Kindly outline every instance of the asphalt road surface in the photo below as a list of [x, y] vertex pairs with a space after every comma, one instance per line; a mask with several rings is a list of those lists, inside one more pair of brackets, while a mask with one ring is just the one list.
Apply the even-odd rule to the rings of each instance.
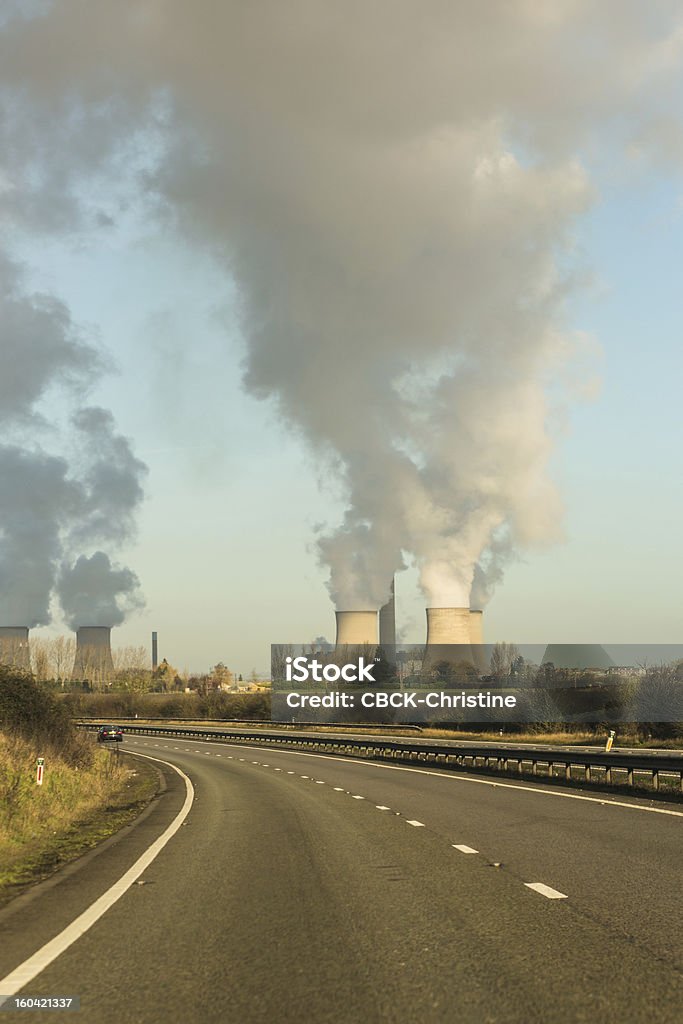
[[[215, 742], [127, 737], [123, 749], [162, 759], [166, 789], [139, 823], [0, 911], [0, 978], [17, 981], [17, 971], [115, 885], [171, 824], [176, 830], [159, 854], [83, 934], [60, 952], [60, 938], [41, 962], [47, 964], [18, 990], [22, 996], [80, 996], [81, 1013], [67, 1018], [93, 1022], [226, 1022], [230, 1024], [358, 1024], [362, 1022], [548, 1024], [571, 1022], [677, 1022], [683, 1020], [682, 806], [466, 775]], [[187, 782], [169, 764], [181, 769], [195, 788], [192, 806]], [[45, 1020], [43, 1011], [23, 1013], [20, 1019]]]

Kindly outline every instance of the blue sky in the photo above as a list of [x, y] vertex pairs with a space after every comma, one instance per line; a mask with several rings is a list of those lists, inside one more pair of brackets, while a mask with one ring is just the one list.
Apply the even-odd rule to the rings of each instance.
[[[110, 407], [150, 470], [137, 540], [121, 557], [139, 573], [147, 605], [114, 634], [115, 644], [148, 644], [151, 629], [159, 631], [161, 653], [180, 668], [201, 670], [221, 659], [242, 672], [267, 670], [270, 642], [303, 642], [321, 634], [333, 637], [334, 615], [312, 544], [316, 524], [337, 521], [343, 508], [332, 481], [320, 481], [310, 454], [277, 419], [270, 404], [245, 395], [240, 382], [242, 346], [236, 321], [234, 287], [213, 263], [145, 222], [130, 224], [107, 239], [22, 247], [36, 287], [54, 291], [69, 303], [75, 320], [91, 328], [116, 364], [92, 396]], [[680, 532], [683, 508], [680, 401], [683, 315], [680, 298], [683, 239], [679, 183], [660, 174], [612, 185], [603, 181], [600, 200], [576, 227], [577, 262], [591, 272], [594, 281], [571, 300], [568, 322], [594, 337], [601, 349], [591, 368], [602, 380], [598, 397], [575, 405], [558, 440], [552, 469], [566, 504], [565, 541], [543, 552], [528, 553], [510, 567], [486, 614], [486, 638], [533, 642], [675, 642], [680, 633], [683, 581]], [[397, 579], [398, 620], [407, 640], [421, 640], [425, 606], [412, 570]]]
[[[116, 645], [145, 645], [157, 629], [161, 653], [180, 669], [205, 670], [220, 659], [238, 672], [267, 671], [271, 642], [303, 642], [335, 632], [327, 581], [341, 608], [376, 607], [403, 549], [415, 562], [396, 582], [398, 626], [404, 640], [424, 639], [424, 606], [465, 605], [491, 542], [521, 546], [485, 613], [486, 641], [652, 643], [678, 640], [681, 604], [681, 243], [683, 130], [679, 110], [683, 23], [674, 0], [541, 3], [495, 0], [488, 4], [358, 3], [352, 18], [335, 3], [243, 4], [141, 0], [129, 10], [114, 1], [52, 0], [8, 12], [0, 37], [0, 218], [5, 232], [0, 259], [16, 385], [5, 389], [4, 517], [0, 567], [8, 580], [2, 612], [44, 622], [47, 594], [57, 592], [73, 626], [83, 616], [117, 618], [111, 573], [93, 577], [81, 559], [100, 546], [138, 574], [147, 605], [114, 631]], [[86, 393], [70, 393], [73, 408], [99, 403], [116, 418], [95, 413], [60, 433], [70, 409], [62, 382], [73, 371], [74, 349], [59, 305], [43, 321], [21, 290], [53, 293], [111, 364]], [[137, 505], [136, 465], [115, 436], [118, 429], [149, 468], [135, 536], [117, 548]], [[40, 448], [57, 451], [68, 435], [69, 488]], [[34, 486], [46, 499], [28, 530], [20, 497]], [[549, 478], [556, 482], [564, 508], [561, 540], [554, 522], [561, 516]], [[316, 463], [308, 443], [337, 457]], [[31, 417], [37, 392], [47, 427]], [[85, 443], [99, 446], [99, 459], [84, 457]], [[298, 434], [277, 417], [276, 399]], [[11, 261], [25, 261], [24, 281]]]

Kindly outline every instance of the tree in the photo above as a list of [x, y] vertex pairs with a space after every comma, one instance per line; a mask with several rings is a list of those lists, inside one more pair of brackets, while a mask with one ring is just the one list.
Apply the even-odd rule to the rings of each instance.
[[214, 689], [225, 690], [233, 688], [235, 683], [235, 675], [230, 669], [221, 662], [219, 662], [210, 670], [209, 681], [210, 686]]
[[491, 674], [496, 681], [508, 680], [512, 672], [513, 664], [520, 668], [519, 656], [520, 658], [520, 653], [516, 645], [510, 643], [503, 642], [494, 644], [491, 654], [490, 667]]
[[45, 639], [37, 638], [33, 638], [30, 644], [30, 655], [31, 665], [34, 677], [39, 682], [45, 682], [53, 678], [51, 670], [50, 645], [50, 641]]
[[164, 658], [152, 674], [154, 689], [166, 692], [182, 688], [182, 682], [176, 669]]
[[51, 677], [63, 683], [70, 678], [74, 663], [76, 650], [76, 643], [74, 637], [61, 635], [49, 641], [51, 672]]

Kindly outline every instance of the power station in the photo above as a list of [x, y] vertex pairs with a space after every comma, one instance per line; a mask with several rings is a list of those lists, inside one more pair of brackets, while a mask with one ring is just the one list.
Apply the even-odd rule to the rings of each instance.
[[29, 627], [20, 626], [2, 626], [0, 630], [0, 664], [24, 671], [30, 671]]
[[111, 626], [83, 626], [77, 629], [77, 647], [72, 676], [72, 680], [93, 680], [100, 681], [107, 680], [113, 674], [114, 668], [111, 650]]
[[377, 646], [379, 638], [378, 629], [378, 612], [370, 610], [344, 610], [336, 612], [336, 647], [370, 645]]

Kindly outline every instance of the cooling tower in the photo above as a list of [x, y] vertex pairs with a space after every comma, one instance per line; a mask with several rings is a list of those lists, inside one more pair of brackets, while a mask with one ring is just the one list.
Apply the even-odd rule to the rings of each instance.
[[26, 671], [30, 671], [29, 633], [29, 627], [6, 627], [0, 627], [0, 664]]
[[88, 626], [77, 629], [77, 647], [72, 676], [73, 680], [86, 680], [90, 682], [101, 682], [110, 678], [114, 670], [111, 651], [111, 626]]
[[350, 611], [336, 611], [336, 647], [351, 645], [357, 646], [367, 644], [376, 647], [378, 643], [378, 615], [376, 611]]
[[475, 666], [480, 673], [487, 671], [488, 665], [486, 654], [484, 647], [483, 624], [483, 611], [479, 609], [470, 609], [469, 617], [470, 641], [475, 662]]
[[542, 664], [552, 663], [555, 668], [570, 669], [581, 669], [604, 670], [613, 667], [614, 663], [602, 646], [598, 644], [548, 644], [542, 660]]
[[471, 645], [470, 632], [470, 608], [427, 608], [427, 646], [423, 667], [430, 668], [443, 661], [453, 664], [464, 662], [474, 663], [474, 656]]
[[379, 609], [379, 645], [385, 649], [385, 655], [392, 658], [396, 640], [395, 613], [395, 597], [394, 580], [392, 579], [390, 591], [390, 599]]

